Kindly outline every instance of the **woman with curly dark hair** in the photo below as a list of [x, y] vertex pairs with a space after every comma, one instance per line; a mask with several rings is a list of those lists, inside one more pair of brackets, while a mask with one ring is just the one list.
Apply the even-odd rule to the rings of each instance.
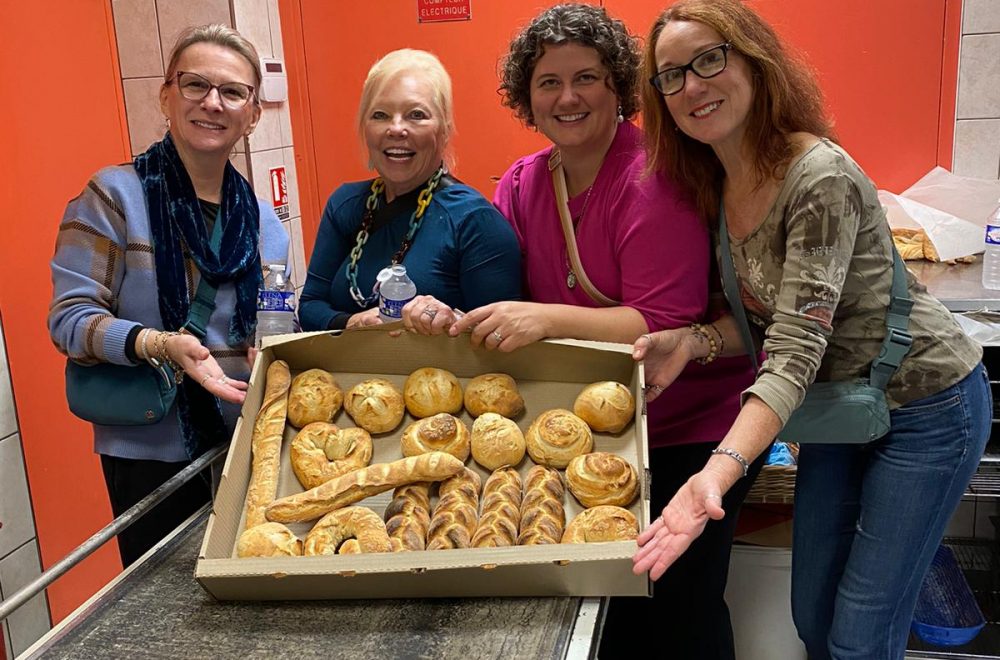
[[[506, 352], [549, 336], [631, 343], [642, 334], [665, 328], [683, 328], [693, 341], [717, 348], [700, 364], [687, 365], [673, 387], [648, 407], [648, 420], [653, 507], [658, 512], [674, 492], [703, 465], [738, 412], [738, 393], [753, 380], [746, 359], [717, 358], [719, 333], [707, 315], [710, 256], [708, 231], [689, 200], [669, 178], [659, 174], [647, 175], [642, 132], [629, 121], [636, 113], [639, 57], [636, 43], [621, 21], [610, 18], [603, 8], [585, 4], [563, 4], [543, 11], [515, 37], [503, 65], [501, 89], [505, 102], [525, 123], [543, 133], [554, 146], [516, 160], [500, 181], [493, 200], [514, 228], [523, 251], [527, 302], [498, 302], [473, 310], [451, 326], [452, 335], [473, 327], [472, 342]], [[723, 599], [736, 512], [725, 520], [715, 522], [684, 561], [656, 586], [655, 598], [613, 598], [603, 637], [605, 652], [613, 657], [633, 635], [638, 623], [661, 632], [683, 658], [733, 658], [730, 618]], [[550, 164], [556, 154], [561, 160], [580, 260], [598, 292], [621, 303], [603, 307], [585, 292], [581, 276], [568, 257]], [[415, 302], [405, 323], [421, 332], [441, 331], [441, 312], [432, 321]], [[736, 510], [749, 487], [729, 492], [726, 505]]]

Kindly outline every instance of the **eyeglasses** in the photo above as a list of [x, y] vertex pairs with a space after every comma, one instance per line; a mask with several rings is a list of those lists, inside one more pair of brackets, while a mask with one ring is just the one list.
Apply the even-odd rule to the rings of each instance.
[[254, 86], [239, 82], [228, 82], [217, 85], [213, 84], [201, 75], [191, 72], [177, 71], [176, 80], [179, 91], [184, 98], [193, 101], [200, 101], [207, 97], [213, 89], [218, 90], [219, 96], [223, 104], [230, 109], [238, 109], [244, 107], [254, 95]]
[[687, 65], [669, 68], [659, 72], [648, 80], [661, 94], [666, 96], [673, 95], [681, 91], [684, 87], [686, 80], [686, 72], [690, 70], [702, 79], [707, 79], [717, 76], [725, 70], [727, 65], [727, 52], [733, 48], [733, 44], [727, 42], [711, 48], [697, 55]]

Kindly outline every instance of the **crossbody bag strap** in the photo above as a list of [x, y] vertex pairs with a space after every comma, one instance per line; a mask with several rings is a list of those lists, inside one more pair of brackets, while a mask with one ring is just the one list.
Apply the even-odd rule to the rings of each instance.
[[[210, 317], [215, 308], [215, 300], [218, 288], [209, 283], [203, 275], [200, 279], [194, 298], [190, 302], [188, 318], [183, 327], [188, 332], [195, 336], [200, 340], [204, 340], [207, 333], [207, 326]], [[221, 205], [217, 213], [210, 239], [211, 250], [217, 255], [221, 245], [222, 235]]]
[[553, 149], [552, 153], [549, 158], [548, 165], [551, 173], [562, 230], [566, 244], [569, 261], [579, 283], [585, 292], [596, 302], [600, 305], [606, 307], [616, 306], [620, 303], [602, 294], [593, 284], [585, 272], [580, 258], [571, 216], [568, 205], [568, 193], [564, 170], [561, 161], [561, 156], [558, 149]]
[[721, 253], [721, 272], [725, 294], [738, 326], [755, 374], [758, 370], [757, 350], [753, 338], [737, 284], [726, 222], [724, 206], [720, 200], [719, 217], [719, 229]]

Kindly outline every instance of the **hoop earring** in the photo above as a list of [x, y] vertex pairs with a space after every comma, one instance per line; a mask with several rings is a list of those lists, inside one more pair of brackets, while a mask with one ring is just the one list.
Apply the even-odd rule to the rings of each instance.
[[617, 115], [616, 120], [618, 124], [624, 123], [623, 109], [621, 105], [618, 105], [617, 110]]

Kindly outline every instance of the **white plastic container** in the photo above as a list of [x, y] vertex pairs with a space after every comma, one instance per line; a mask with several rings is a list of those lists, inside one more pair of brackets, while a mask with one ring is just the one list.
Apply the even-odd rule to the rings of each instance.
[[792, 619], [791, 606], [791, 550], [786, 548], [734, 545], [732, 549], [730, 569], [725, 598], [730, 610], [736, 651], [736, 660], [805, 660], [807, 656], [804, 646], [798, 638]]

